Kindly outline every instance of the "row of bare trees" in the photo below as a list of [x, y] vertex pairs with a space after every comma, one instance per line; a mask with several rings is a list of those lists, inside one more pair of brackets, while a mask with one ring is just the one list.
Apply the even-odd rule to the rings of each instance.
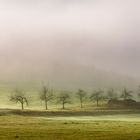
[[[109, 89], [106, 96], [105, 95], [103, 90], [97, 90], [93, 92], [89, 97], [87, 93], [87, 92], [81, 89], [80, 88], [76, 94], [76, 96], [80, 103], [80, 107], [83, 108], [83, 104], [87, 99], [91, 99], [89, 100], [96, 102], [96, 105], [99, 106], [99, 102], [101, 101], [105, 101], [114, 99], [118, 99], [118, 96], [116, 92], [112, 89]], [[44, 101], [46, 111], [47, 109], [48, 111], [48, 104], [50, 101], [55, 99], [57, 102], [58, 103], [62, 105], [62, 109], [65, 109], [65, 104], [71, 104], [71, 97], [69, 92], [67, 91], [63, 91], [56, 97], [54, 96], [53, 89], [52, 89], [47, 86], [42, 86], [42, 89], [40, 93], [39, 94], [40, 100]], [[24, 109], [24, 105], [28, 105], [29, 103], [29, 101], [25, 95], [22, 90], [16, 89], [15, 92], [15, 94], [10, 97], [10, 101], [12, 101], [16, 103], [20, 103], [21, 104], [21, 108], [22, 110]], [[132, 98], [132, 94], [133, 92], [124, 88], [120, 97], [119, 98], [123, 98], [121, 99], [126, 100]], [[139, 98], [140, 97], [140, 93], [138, 93]]]

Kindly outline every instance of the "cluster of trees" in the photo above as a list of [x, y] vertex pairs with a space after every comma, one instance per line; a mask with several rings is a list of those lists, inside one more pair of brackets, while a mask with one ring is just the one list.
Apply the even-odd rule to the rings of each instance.
[[[101, 101], [107, 101], [118, 100], [119, 98], [123, 100], [124, 101], [132, 98], [133, 97], [132, 94], [133, 92], [124, 88], [122, 91], [121, 96], [118, 96], [117, 92], [112, 89], [110, 89], [106, 92], [108, 93], [106, 95], [103, 90], [97, 90], [95, 91], [89, 96], [85, 90], [79, 89], [76, 94], [77, 99], [79, 100], [80, 106], [82, 108], [83, 108], [83, 104], [88, 98], [91, 102], [92, 101], [96, 102], [96, 105], [98, 108], [100, 100]], [[62, 109], [65, 109], [65, 105], [67, 104], [71, 104], [71, 96], [69, 92], [67, 91], [63, 91], [56, 97], [54, 96], [53, 89], [52, 89], [47, 86], [42, 86], [42, 89], [40, 93], [39, 94], [40, 100], [44, 101], [46, 111], [47, 109], [48, 111], [48, 102], [55, 99], [57, 102], [58, 103], [62, 105]], [[12, 101], [16, 103], [20, 103], [21, 104], [21, 108], [22, 110], [24, 109], [24, 105], [28, 105], [29, 103], [29, 101], [25, 95], [22, 90], [16, 89], [15, 92], [15, 94], [10, 97], [10, 101]], [[140, 97], [140, 89], [137, 95]]]

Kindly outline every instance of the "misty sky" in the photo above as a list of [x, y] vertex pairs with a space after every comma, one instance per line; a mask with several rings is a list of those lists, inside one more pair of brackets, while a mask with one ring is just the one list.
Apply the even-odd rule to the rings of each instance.
[[60, 77], [66, 79], [71, 82], [75, 80], [74, 78], [80, 78], [80, 75], [76, 77], [75, 76], [80, 73], [82, 74], [97, 75], [99, 71], [113, 73], [133, 77], [140, 77], [140, 45], [140, 15], [139, 17], [140, 10], [139, 6], [140, 2], [139, 0], [1, 0], [0, 3], [0, 74], [1, 80], [11, 80], [15, 79], [26, 80], [30, 80], [57, 79], [59, 82]]

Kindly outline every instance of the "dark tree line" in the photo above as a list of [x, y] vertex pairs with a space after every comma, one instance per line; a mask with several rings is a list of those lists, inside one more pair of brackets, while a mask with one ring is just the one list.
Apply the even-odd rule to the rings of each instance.
[[[106, 92], [102, 90], [96, 90], [89, 95], [87, 92], [82, 89], [80, 89], [75, 93], [76, 95], [75, 97], [79, 100], [79, 104], [80, 108], [84, 108], [83, 107], [84, 102], [89, 101], [95, 102], [97, 107], [101, 104], [99, 103], [103, 101], [116, 100], [121, 99], [125, 101], [132, 98], [133, 97], [132, 94], [134, 92], [125, 88], [122, 91], [120, 95], [118, 95], [117, 91], [111, 88]], [[62, 105], [62, 109], [65, 109], [65, 105], [68, 104], [72, 104], [71, 96], [72, 98], [72, 96], [70, 92], [68, 91], [61, 91], [59, 95], [58, 93], [57, 96], [55, 96], [52, 88], [49, 88], [49, 86], [45, 86], [43, 85], [39, 94], [39, 96], [40, 100], [44, 101], [44, 105], [46, 110], [48, 110], [48, 103], [52, 101], [52, 100], [56, 100], [56, 103]], [[10, 101], [21, 104], [21, 109], [23, 110], [26, 104], [28, 107], [29, 101], [29, 100], [24, 92], [20, 89], [16, 89], [14, 95], [10, 96]], [[137, 93], [137, 95], [140, 99], [140, 86]]]

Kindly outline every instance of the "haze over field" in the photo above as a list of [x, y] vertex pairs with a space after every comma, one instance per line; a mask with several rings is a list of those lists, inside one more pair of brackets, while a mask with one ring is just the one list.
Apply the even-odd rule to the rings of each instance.
[[6, 83], [38, 83], [42, 80], [50, 82], [54, 86], [76, 88], [82, 87], [86, 88], [101, 87], [122, 87], [127, 86], [132, 88], [138, 86], [140, 83], [140, 67], [139, 63], [140, 57], [140, 25], [139, 7], [140, 1], [138, 0], [105, 0], [60, 0], [17, 0], [1, 0], [0, 3], [0, 78], [1, 84]]

